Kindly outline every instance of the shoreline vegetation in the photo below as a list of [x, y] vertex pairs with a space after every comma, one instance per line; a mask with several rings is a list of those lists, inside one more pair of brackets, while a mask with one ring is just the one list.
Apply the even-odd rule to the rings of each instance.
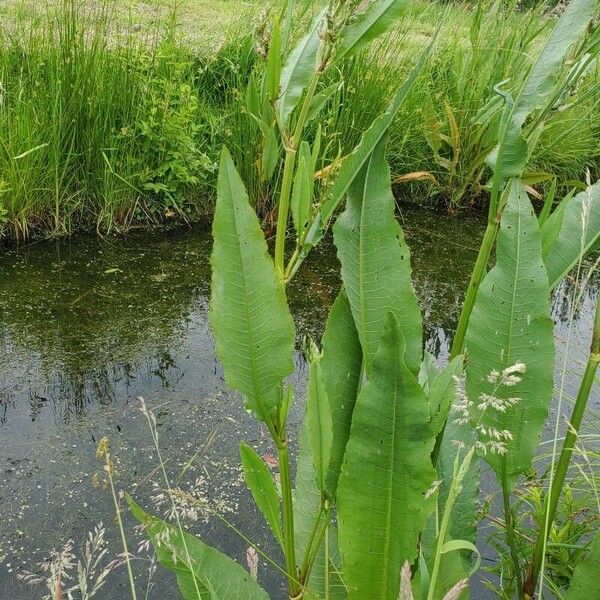
[[[583, 268], [600, 244], [600, 185], [597, 176], [600, 29], [598, 0], [571, 0], [557, 20], [542, 7], [526, 10], [514, 3], [480, 0], [472, 7], [393, 0], [283, 0], [207, 54], [189, 52], [178, 25], [182, 3], [173, 4], [153, 47], [138, 41], [126, 27], [124, 42], [115, 35], [108, 13], [90, 16], [75, 0], [67, 0], [41, 36], [16, 37], [2, 64], [11, 86], [4, 95], [5, 184], [3, 198], [7, 234], [17, 238], [45, 231], [62, 235], [93, 222], [99, 234], [167, 220], [189, 222], [213, 207], [209, 319], [218, 366], [213, 374], [238, 396], [268, 444], [269, 458], [242, 440], [239, 446], [244, 481], [278, 548], [276, 561], [238, 527], [230, 527], [246, 545], [247, 568], [187, 528], [203, 512], [229, 525], [216, 502], [207, 501], [198, 485], [188, 487], [169, 477], [159, 442], [159, 420], [140, 397], [158, 465], [152, 503], [116, 488], [116, 462], [104, 436], [97, 447], [105, 486], [111, 492], [131, 599], [141, 598], [130, 559], [131, 540], [122, 515], [129, 509], [161, 567], [174, 574], [183, 600], [272, 597], [257, 579], [259, 555], [285, 580], [289, 600], [458, 600], [467, 598], [470, 580], [481, 582], [496, 598], [583, 600], [599, 588], [598, 473], [586, 452], [583, 427], [600, 363], [600, 298], [596, 292], [594, 316], [583, 355], [575, 357], [570, 346], [577, 307], [600, 261]], [[430, 317], [414, 289], [411, 249], [397, 215], [393, 185], [399, 193], [456, 213], [472, 205], [487, 210], [487, 222], [467, 284], [447, 358], [425, 351], [424, 325]], [[299, 337], [290, 307], [291, 284], [330, 230], [339, 265], [339, 292], [330, 307], [321, 341]], [[51, 576], [25, 579], [31, 585], [45, 584], [55, 600], [76, 591], [89, 600], [104, 580], [90, 592], [85, 568], [78, 565], [79, 581], [67, 590], [64, 564], [76, 564], [69, 542], [63, 559], [44, 570]], [[566, 341], [556, 335], [551, 297], [566, 278], [572, 278]], [[566, 382], [572, 366], [587, 364], [574, 387]], [[562, 404], [577, 389], [570, 414]], [[310, 285], [300, 292], [309, 299], [319, 293]], [[483, 548], [496, 551], [482, 568]], [[28, 142], [17, 154], [10, 141]], [[493, 531], [483, 542], [486, 518]], [[299, 432], [298, 458], [291, 453]], [[101, 526], [88, 540], [102, 539]]]
[[[32, 4], [30, 0], [12, 0], [0, 9], [0, 243], [89, 231], [104, 235], [131, 229], [199, 221], [212, 215], [216, 193], [217, 161], [222, 144], [228, 145], [267, 233], [273, 230], [275, 207], [272, 200], [282, 174], [284, 150], [276, 139], [264, 138], [249, 105], [252, 87], [267, 67], [259, 52], [266, 19], [263, 2], [232, 2], [228, 0], [157, 0], [129, 5], [107, 0], [62, 0]], [[324, 78], [323, 109], [318, 118], [307, 123], [306, 138], [313, 141], [318, 132], [328, 143], [317, 166], [316, 188], [325, 191], [342, 160], [358, 142], [361, 133], [383, 109], [439, 25], [440, 31], [429, 61], [389, 130], [388, 158], [397, 196], [454, 213], [473, 206], [485, 210], [490, 171], [484, 160], [494, 143], [503, 100], [518, 93], [533, 59], [557, 19], [542, 8], [518, 9], [514, 2], [476, 4], [409, 3], [393, 28], [365, 51], [336, 65], [345, 82], [338, 86]], [[554, 187], [557, 199], [572, 189], [583, 189], [587, 170], [596, 178], [600, 155], [600, 71], [595, 60], [570, 96], [558, 98], [535, 145], [524, 180], [534, 204]], [[319, 3], [303, 0], [297, 8], [304, 22], [309, 22]]]

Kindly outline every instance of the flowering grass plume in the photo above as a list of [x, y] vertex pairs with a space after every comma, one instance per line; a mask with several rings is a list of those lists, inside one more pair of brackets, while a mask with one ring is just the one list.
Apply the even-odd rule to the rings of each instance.
[[[512, 433], [508, 430], [482, 424], [483, 416], [490, 412], [500, 414], [505, 413], [520, 402], [520, 397], [510, 396], [505, 391], [519, 384], [522, 379], [521, 375], [526, 372], [526, 365], [521, 362], [517, 362], [501, 371], [492, 370], [487, 377], [488, 382], [494, 385], [492, 393], [481, 393], [476, 403], [469, 399], [463, 387], [461, 379], [455, 376], [454, 381], [457, 401], [452, 409], [456, 416], [454, 423], [458, 425], [473, 424], [477, 437], [475, 444], [475, 449], [484, 456], [489, 453], [503, 455], [507, 453], [507, 442], [513, 439]], [[457, 445], [462, 446], [462, 442], [453, 442]]]
[[77, 558], [73, 550], [74, 544], [73, 540], [68, 540], [60, 550], [54, 549], [50, 551], [48, 559], [37, 564], [38, 569], [36, 573], [25, 571], [18, 575], [20, 580], [29, 585], [34, 586], [44, 585], [49, 593], [43, 596], [43, 600], [55, 600], [60, 597], [69, 600], [90, 600], [95, 597], [105, 584], [110, 573], [122, 565], [124, 561], [119, 557], [106, 563], [105, 559], [108, 552], [108, 544], [105, 537], [106, 530], [101, 522], [89, 533], [82, 551], [82, 558]]

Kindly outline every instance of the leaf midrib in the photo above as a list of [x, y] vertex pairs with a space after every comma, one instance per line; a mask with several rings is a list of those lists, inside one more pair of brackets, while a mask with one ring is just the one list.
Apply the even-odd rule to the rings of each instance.
[[384, 558], [383, 573], [383, 583], [382, 598], [388, 598], [389, 571], [391, 560], [390, 552], [392, 509], [394, 494], [394, 480], [395, 472], [393, 468], [395, 463], [396, 451], [396, 433], [397, 423], [396, 419], [397, 415], [397, 409], [398, 369], [401, 358], [397, 356], [397, 344], [394, 353], [395, 362], [394, 369], [394, 386], [392, 420], [392, 430], [391, 434], [392, 440], [389, 464], [390, 464], [389, 491], [387, 502], [386, 529], [386, 534]]
[[370, 352], [368, 325], [366, 317], [366, 296], [364, 288], [364, 247], [366, 244], [366, 236], [362, 234], [365, 231], [366, 209], [367, 202], [365, 202], [368, 184], [370, 179], [370, 173], [373, 163], [373, 154], [371, 154], [368, 160], [367, 171], [365, 175], [361, 197], [360, 227], [359, 240], [359, 294], [360, 316], [360, 324], [363, 340], [365, 363], [365, 373], [368, 377], [370, 370], [370, 363], [373, 357]]
[[257, 376], [257, 361], [255, 353], [255, 339], [250, 310], [249, 309], [249, 297], [247, 283], [247, 266], [240, 244], [240, 229], [238, 221], [238, 212], [236, 209], [236, 202], [233, 188], [231, 184], [232, 178], [237, 174], [231, 172], [231, 164], [228, 160], [228, 173], [227, 182], [231, 199], [231, 205], [233, 210], [234, 224], [236, 234], [235, 245], [242, 267], [242, 281], [244, 293], [244, 309], [246, 313], [247, 330], [250, 343], [250, 355], [252, 367], [252, 382], [255, 399], [261, 414], [266, 420], [268, 416], [264, 408], [259, 387]]

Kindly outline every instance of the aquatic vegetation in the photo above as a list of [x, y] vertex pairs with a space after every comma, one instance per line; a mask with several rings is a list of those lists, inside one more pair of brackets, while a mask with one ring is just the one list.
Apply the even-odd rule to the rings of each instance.
[[[404, 2], [397, 0], [378, 0], [356, 14], [359, 3], [331, 0], [294, 46], [289, 38], [295, 22], [291, 4], [273, 13], [269, 32], [261, 31], [261, 50], [266, 66], [262, 79], [254, 81], [249, 103], [262, 135], [262, 174], [270, 177], [274, 148], [282, 147], [283, 166], [276, 196], [277, 213], [273, 257], [230, 151], [222, 148], [213, 231], [211, 319], [226, 383], [242, 394], [246, 408], [266, 428], [277, 453], [278, 482], [255, 451], [243, 442], [240, 451], [247, 485], [282, 551], [289, 598], [313, 597], [388, 600], [417, 595], [426, 600], [466, 597], [465, 583], [481, 565], [475, 537], [478, 459], [490, 465], [502, 494], [503, 538], [512, 569], [503, 582], [503, 594], [523, 598], [536, 592], [538, 574], [535, 559], [528, 579], [513, 499], [518, 481], [531, 469], [553, 395], [554, 343], [549, 297], [551, 289], [599, 242], [600, 228], [594, 225], [600, 207], [598, 183], [539, 218], [530, 202], [523, 176], [538, 132], [535, 127], [577, 77], [555, 78], [561, 64], [578, 56], [597, 5], [594, 0], [573, 0], [554, 28], [514, 99], [502, 92], [496, 143], [487, 158], [492, 171], [489, 221], [462, 310], [449, 364], [440, 370], [422, 348], [422, 316], [411, 282], [410, 250], [395, 215], [390, 170], [385, 155], [389, 128], [426, 65], [436, 36], [396, 92], [386, 110], [366, 129], [352, 152], [326, 168], [329, 184], [322, 189], [314, 187], [317, 160], [327, 143], [321, 129], [314, 140], [306, 135], [310, 115], [320, 113], [332, 88], [323, 75], [392, 25]], [[321, 346], [310, 343], [306, 411], [294, 486], [287, 419], [296, 395], [288, 380], [294, 369], [295, 327], [287, 304], [286, 287], [334, 220], [333, 233], [344, 284], [329, 314]], [[175, 510], [173, 524], [148, 514], [129, 497], [130, 509], [144, 527], [162, 565], [175, 573], [183, 598], [268, 598], [252, 573], [183, 529], [177, 509], [178, 490], [169, 486], [165, 493]], [[554, 517], [553, 504], [561, 490], [580, 419], [598, 363], [595, 330], [590, 363], [571, 422], [573, 430], [551, 481], [542, 529], [536, 534], [542, 549]], [[576, 597], [597, 560], [596, 541], [577, 567], [568, 597]], [[345, 198], [345, 209], [337, 216], [337, 208]], [[495, 265], [487, 270], [494, 249]]]

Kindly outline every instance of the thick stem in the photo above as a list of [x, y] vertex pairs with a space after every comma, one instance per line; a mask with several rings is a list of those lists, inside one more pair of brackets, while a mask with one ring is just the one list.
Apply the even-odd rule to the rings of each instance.
[[285, 242], [289, 213], [289, 208], [296, 158], [296, 154], [309, 111], [320, 77], [320, 73], [316, 72], [308, 88], [296, 125], [293, 136], [287, 143], [286, 154], [279, 201], [275, 248], [275, 264], [276, 270], [282, 281], [285, 281]]
[[477, 259], [470, 280], [457, 327], [453, 341], [451, 352], [451, 360], [462, 353], [467, 329], [470, 317], [480, 285], [487, 271], [487, 267], [489, 260], [495, 241], [499, 226], [500, 217], [495, 217], [493, 220], [489, 221], [482, 241]]
[[517, 592], [519, 600], [525, 600], [522, 583], [520, 562], [516, 546], [514, 523], [513, 514], [510, 502], [510, 493], [507, 482], [506, 465], [506, 460], [503, 460], [502, 469], [502, 490], [507, 541], [514, 568]]
[[282, 491], [283, 525], [284, 523], [284, 551], [285, 555], [289, 594], [290, 598], [296, 598], [299, 592], [298, 577], [295, 553], [295, 540], [293, 506], [291, 472], [289, 454], [287, 443], [285, 439], [277, 443], [281, 487]]
[[550, 486], [549, 492], [545, 498], [543, 518], [540, 524], [529, 572], [524, 585], [524, 592], [533, 597], [539, 575], [549, 534], [555, 517], [557, 508], [579, 432], [591, 390], [600, 361], [600, 298], [597, 302], [594, 326], [589, 358], [573, 409], [561, 453]]

